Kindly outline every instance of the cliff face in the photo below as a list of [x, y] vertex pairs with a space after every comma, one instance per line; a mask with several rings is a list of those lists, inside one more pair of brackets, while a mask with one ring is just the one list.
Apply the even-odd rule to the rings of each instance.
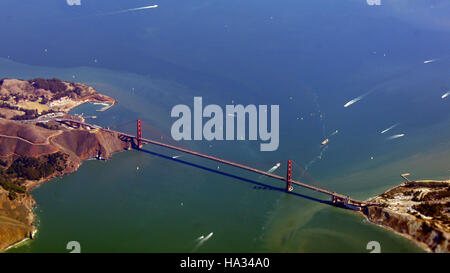
[[402, 234], [418, 243], [430, 252], [450, 252], [450, 223], [449, 219], [450, 191], [450, 181], [417, 181], [403, 184], [389, 190], [377, 197], [370, 200], [370, 201], [379, 205], [369, 206], [365, 208], [364, 213], [371, 222], [388, 228]]
[[122, 150], [126, 147], [125, 143], [120, 141], [117, 134], [109, 133], [110, 132], [91, 130], [93, 131], [81, 130], [72, 130], [70, 131], [66, 131], [54, 138], [53, 143], [61, 147], [65, 150], [68, 150], [73, 152], [79, 160], [83, 160], [97, 156], [100, 152], [101, 157], [104, 158], [109, 159], [112, 153]]
[[380, 207], [369, 207], [365, 213], [369, 220], [374, 223], [386, 227], [409, 237], [415, 241], [419, 242], [423, 247], [428, 249], [430, 252], [443, 253], [450, 252], [449, 235], [439, 230], [435, 229], [435, 227], [426, 222], [419, 221], [413, 216], [402, 215], [388, 210], [388, 209]]
[[12, 245], [26, 238], [31, 237], [36, 228], [33, 226], [34, 216], [32, 212], [32, 208], [35, 204], [35, 202], [31, 195], [22, 194], [12, 201], [8, 196], [10, 194], [0, 186], [0, 251], [11, 245]]

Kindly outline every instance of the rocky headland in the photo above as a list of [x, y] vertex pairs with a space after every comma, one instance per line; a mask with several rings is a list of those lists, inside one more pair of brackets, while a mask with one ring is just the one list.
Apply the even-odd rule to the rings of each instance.
[[27, 81], [12, 79], [2, 79], [0, 83], [0, 251], [27, 238], [31, 238], [36, 230], [32, 208], [36, 204], [29, 191], [52, 178], [76, 171], [84, 160], [95, 157], [106, 159], [110, 158], [113, 153], [124, 149], [128, 146], [118, 138], [117, 134], [97, 129], [87, 128], [73, 128], [57, 122], [52, 118], [59, 117], [83, 121], [83, 117], [68, 115], [69, 111], [78, 105], [88, 102], [106, 103], [112, 105], [116, 103], [114, 99], [98, 93], [94, 88], [78, 83], [64, 82], [57, 79], [36, 79]]
[[393, 231], [412, 240], [428, 252], [442, 253], [446, 253], [450, 252], [450, 180], [439, 181], [431, 180], [423, 180], [419, 181], [411, 181], [400, 185], [390, 189], [378, 196], [367, 201], [377, 204], [366, 207], [363, 212], [369, 221]]

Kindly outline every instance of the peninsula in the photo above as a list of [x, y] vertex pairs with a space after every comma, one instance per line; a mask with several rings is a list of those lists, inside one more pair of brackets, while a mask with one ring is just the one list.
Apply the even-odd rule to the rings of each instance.
[[418, 181], [409, 181], [400, 185], [390, 189], [378, 196], [367, 201], [375, 204], [365, 208], [363, 212], [369, 221], [386, 228], [408, 238], [416, 243], [428, 252], [433, 252], [446, 253], [450, 252], [450, 180], [437, 181], [435, 180], [422, 180]]
[[79, 83], [67, 82], [56, 79], [43, 79], [39, 78], [30, 80], [6, 79], [0, 80], [0, 251], [27, 238], [32, 238], [36, 228], [33, 224], [35, 219], [32, 209], [36, 204], [29, 191], [52, 178], [76, 171], [84, 160], [95, 157], [110, 158], [112, 153], [123, 150], [126, 146], [115, 133], [89, 128], [74, 128], [55, 122], [56, 117], [84, 121], [83, 117], [70, 115], [69, 111], [80, 104], [91, 102], [113, 105], [116, 101], [110, 97], [100, 94], [93, 88]]

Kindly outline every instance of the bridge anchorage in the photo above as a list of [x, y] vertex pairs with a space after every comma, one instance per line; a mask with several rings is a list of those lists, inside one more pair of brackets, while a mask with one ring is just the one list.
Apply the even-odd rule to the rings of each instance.
[[287, 160], [287, 173], [285, 177], [257, 169], [235, 162], [223, 159], [191, 150], [168, 144], [149, 139], [142, 138], [142, 128], [141, 119], [137, 120], [137, 135], [133, 135], [122, 132], [109, 129], [79, 121], [68, 119], [56, 119], [54, 120], [68, 126], [80, 128], [91, 128], [105, 131], [106, 132], [117, 134], [120, 140], [128, 143], [128, 149], [132, 148], [141, 149], [144, 143], [152, 144], [158, 146], [185, 153], [217, 162], [238, 168], [278, 180], [283, 181], [286, 185], [285, 192], [289, 192], [293, 191], [293, 185], [319, 192], [331, 197], [330, 205], [359, 211], [363, 210], [368, 206], [376, 204], [358, 200], [323, 188], [311, 185], [298, 181], [292, 179], [292, 160]]
[[137, 148], [137, 144], [135, 143], [134, 138], [127, 135], [119, 134], [118, 138], [122, 141], [126, 143], [127, 143], [126, 151], [127, 150], [129, 150], [133, 148]]
[[129, 150], [133, 148], [136, 149], [140, 149], [143, 147], [142, 134], [142, 125], [141, 119], [138, 119], [137, 122], [137, 135], [135, 136], [127, 134], [121, 133], [119, 134], [118, 138], [122, 141], [127, 143], [128, 145], [126, 149]]

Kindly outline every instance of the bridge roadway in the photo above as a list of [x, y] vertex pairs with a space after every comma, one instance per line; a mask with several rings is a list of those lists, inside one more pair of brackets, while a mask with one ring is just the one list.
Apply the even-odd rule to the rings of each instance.
[[[148, 143], [159, 146], [178, 151], [211, 160], [242, 169], [262, 175], [279, 180], [286, 182], [286, 178], [272, 173], [267, 172], [257, 169], [241, 164], [231, 161], [208, 155], [187, 149], [164, 143], [149, 139], [141, 138], [140, 140], [144, 143]], [[359, 206], [371, 204], [366, 202], [350, 198], [350, 197], [334, 192], [318, 187], [306, 184], [296, 180], [290, 179], [288, 182], [312, 190], [343, 200], [347, 200], [351, 203]], [[95, 129], [99, 129], [111, 133], [115, 133], [130, 139], [137, 140], [137, 136], [109, 129], [83, 122], [75, 120], [67, 119], [54, 119], [55, 121], [63, 123], [76, 123], [83, 126]]]

